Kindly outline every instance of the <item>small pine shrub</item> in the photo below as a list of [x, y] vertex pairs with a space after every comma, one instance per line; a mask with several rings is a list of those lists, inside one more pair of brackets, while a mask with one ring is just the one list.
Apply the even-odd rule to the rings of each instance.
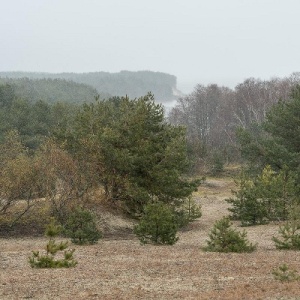
[[177, 210], [174, 211], [175, 217], [179, 228], [181, 228], [185, 226], [189, 223], [194, 221], [202, 216], [201, 207], [200, 205], [196, 203], [194, 199], [192, 197], [188, 197], [184, 202], [181, 208]]
[[300, 276], [299, 276], [297, 271], [295, 270], [290, 270], [288, 266], [285, 264], [282, 265], [278, 267], [280, 268], [273, 270], [272, 274], [273, 274], [275, 279], [278, 280], [280, 280], [282, 282], [289, 282], [293, 281], [300, 280]]
[[280, 226], [279, 228], [279, 232], [281, 235], [281, 239], [274, 237], [271, 239], [274, 241], [276, 249], [296, 250], [300, 250], [300, 229], [299, 225], [294, 222], [287, 222], [284, 226]]
[[134, 229], [135, 234], [137, 235], [141, 243], [144, 244], [151, 243], [164, 245], [162, 244], [173, 245], [178, 241], [178, 237], [176, 235], [178, 228], [177, 221], [173, 211], [165, 204], [160, 202], [148, 204], [145, 207], [143, 216], [142, 216], [138, 225]]
[[246, 252], [251, 252], [256, 249], [256, 245], [252, 245], [252, 244], [248, 242], [247, 237], [246, 231], [239, 232], [231, 228], [231, 224], [229, 218], [225, 217], [220, 220], [216, 221], [212, 230], [209, 236], [210, 240], [207, 240], [207, 246], [203, 248], [205, 251], [218, 252], [239, 252], [237, 253]]
[[96, 224], [95, 219], [91, 212], [87, 210], [81, 208], [77, 208], [70, 215], [64, 227], [64, 232], [67, 237], [70, 237], [72, 242], [79, 245], [88, 244], [94, 244], [102, 237], [102, 233], [98, 230]]
[[270, 221], [274, 221], [287, 220], [289, 210], [297, 199], [296, 200], [297, 190], [297, 181], [295, 175], [285, 167], [280, 172], [275, 172], [270, 166], [266, 166], [260, 174], [254, 178], [251, 178], [242, 172], [239, 184], [239, 191], [233, 192], [234, 196], [235, 197], [225, 200], [233, 206], [228, 209], [232, 214], [232, 219], [241, 220], [242, 225], [246, 226], [266, 223]]
[[256, 188], [253, 182], [244, 174], [242, 174], [240, 180], [236, 183], [240, 186], [238, 191], [233, 191], [234, 197], [224, 200], [232, 205], [228, 210], [232, 213], [230, 217], [234, 220], [240, 220], [242, 226], [249, 226], [254, 225], [263, 224], [267, 223], [267, 211], [265, 206], [263, 202], [258, 198]]
[[[75, 249], [67, 250], [68, 246], [68, 242], [63, 242], [57, 243], [54, 238], [61, 232], [61, 227], [55, 223], [53, 218], [46, 228], [45, 235], [49, 237], [49, 240], [46, 246], [46, 253], [41, 255], [39, 251], [32, 251], [32, 255], [29, 259], [30, 266], [33, 268], [67, 268], [76, 266], [77, 262], [74, 260], [73, 255]], [[62, 259], [55, 259], [56, 254], [60, 251], [64, 251]]]

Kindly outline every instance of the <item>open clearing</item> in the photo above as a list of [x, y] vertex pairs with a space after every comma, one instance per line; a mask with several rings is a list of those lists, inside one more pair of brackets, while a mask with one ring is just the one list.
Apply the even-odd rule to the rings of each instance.
[[[195, 195], [196, 199], [201, 203], [203, 216], [179, 233], [180, 240], [173, 246], [157, 246], [149, 245], [141, 246], [135, 236], [129, 233], [128, 229], [124, 228], [131, 225], [128, 220], [119, 219], [114, 229], [95, 245], [89, 246], [76, 246], [75, 257], [78, 261], [78, 265], [74, 268], [68, 269], [33, 269], [29, 266], [28, 259], [32, 250], [42, 250], [48, 240], [44, 238], [20, 238], [0, 239], [0, 299], [146, 299], [300, 299], [300, 282], [281, 283], [273, 278], [272, 270], [285, 262], [292, 269], [300, 271], [300, 257], [298, 251], [280, 251], [276, 250], [270, 238], [278, 233], [278, 224], [272, 224], [246, 228], [249, 240], [254, 243], [258, 243], [258, 250], [249, 254], [238, 254], [206, 253], [201, 250], [213, 225], [214, 221], [227, 214], [225, 198], [230, 196], [230, 191], [234, 186], [232, 181], [228, 179], [213, 179], [206, 182]], [[106, 215], [106, 226], [113, 228], [109, 223], [113, 221]]]

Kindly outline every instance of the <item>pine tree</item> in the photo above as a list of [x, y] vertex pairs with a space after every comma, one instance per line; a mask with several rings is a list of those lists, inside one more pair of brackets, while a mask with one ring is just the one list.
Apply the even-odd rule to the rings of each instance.
[[300, 207], [299, 205], [295, 205], [290, 209], [289, 214], [289, 216], [288, 221], [284, 225], [279, 227], [279, 233], [281, 236], [281, 238], [273, 237], [272, 239], [274, 242], [277, 249], [283, 249], [300, 250]]
[[232, 214], [232, 219], [241, 220], [242, 226], [261, 224], [271, 221], [286, 220], [288, 216], [288, 211], [297, 200], [295, 196], [296, 192], [296, 178], [293, 172], [291, 172], [285, 167], [276, 173], [269, 165], [263, 169], [262, 173], [254, 178], [251, 178], [243, 173], [238, 183], [239, 185], [239, 190], [233, 193], [236, 197], [225, 200], [233, 206], [228, 209]]
[[289, 222], [287, 222], [287, 223], [279, 228], [279, 234], [280, 234], [282, 239], [281, 239], [274, 237], [272, 239], [274, 242], [277, 249], [285, 249], [296, 250], [300, 250], [300, 226], [299, 228], [296, 224]]
[[202, 216], [201, 207], [200, 205], [196, 203], [195, 199], [193, 199], [190, 195], [183, 203], [178, 210], [175, 206], [174, 210], [174, 214], [177, 221], [176, 221], [180, 229], [181, 228], [185, 226], [189, 223], [194, 221]]
[[178, 237], [176, 235], [178, 228], [177, 220], [171, 208], [170, 208], [165, 204], [160, 202], [156, 202], [147, 204], [144, 210], [144, 213], [140, 220], [138, 225], [134, 229], [135, 234], [137, 235], [139, 239], [142, 244], [146, 244], [148, 243], [173, 245], [178, 241]]
[[267, 213], [264, 205], [257, 195], [257, 191], [253, 181], [242, 172], [240, 179], [240, 181], [236, 183], [240, 186], [238, 191], [233, 191], [234, 197], [225, 200], [232, 205], [228, 210], [232, 213], [231, 218], [235, 220], [240, 220], [242, 225], [242, 226], [246, 226], [266, 223], [267, 219], [266, 218]]
[[279, 265], [278, 269], [274, 269], [272, 273], [275, 276], [273, 277], [277, 280], [279, 280], [282, 282], [288, 282], [300, 280], [300, 276], [299, 276], [297, 271], [295, 270], [290, 270], [288, 266], [289, 265], [284, 264], [280, 266]]
[[77, 208], [70, 215], [64, 227], [64, 231], [66, 236], [70, 237], [73, 243], [81, 245], [86, 244], [93, 244], [97, 242], [102, 236], [101, 232], [97, 228], [95, 220], [91, 212], [87, 210], [81, 208]]
[[[38, 251], [33, 251], [31, 257], [29, 257], [29, 262], [32, 268], [67, 268], [76, 266], [77, 262], [73, 257], [73, 252], [74, 254], [75, 249], [67, 250], [68, 246], [68, 242], [63, 242], [57, 243], [54, 238], [61, 232], [61, 227], [57, 224], [53, 218], [45, 230], [45, 235], [50, 238], [46, 246], [46, 253], [42, 254]], [[56, 254], [61, 251], [64, 251], [63, 258], [59, 259], [55, 259]]]
[[300, 120], [299, 116], [300, 106], [300, 85], [297, 85], [294, 89], [290, 96], [290, 99], [282, 100], [275, 104], [267, 114], [265, 122], [261, 125], [257, 126], [259, 130], [251, 133], [250, 130], [239, 130], [238, 138], [241, 145], [241, 150], [242, 154], [250, 164], [251, 168], [259, 171], [260, 173], [268, 164], [276, 172], [285, 169], [294, 172], [297, 179], [295, 183], [297, 189], [294, 190], [294, 194], [299, 196], [300, 194], [299, 180], [300, 174], [299, 170], [300, 154]]
[[139, 216], [143, 211], [143, 206], [155, 199], [170, 204], [179, 205], [195, 190], [200, 181], [195, 180], [188, 180], [182, 176], [189, 166], [187, 155], [187, 148], [184, 128], [170, 125], [165, 121], [163, 107], [155, 102], [152, 93], [140, 98], [132, 100], [127, 97], [117, 97], [106, 100], [84, 105], [76, 118], [74, 128], [66, 133], [64, 140], [69, 151], [73, 153], [83, 166], [88, 165], [95, 168], [91, 171], [98, 175], [98, 180], [103, 186], [107, 197], [111, 202], [120, 204], [125, 211], [134, 216]]
[[209, 236], [210, 240], [207, 240], [207, 246], [203, 248], [205, 251], [216, 252], [252, 252], [256, 249], [256, 245], [254, 245], [248, 242], [247, 237], [246, 231], [239, 232], [231, 228], [231, 224], [229, 218], [225, 217], [220, 220], [216, 221], [212, 230]]

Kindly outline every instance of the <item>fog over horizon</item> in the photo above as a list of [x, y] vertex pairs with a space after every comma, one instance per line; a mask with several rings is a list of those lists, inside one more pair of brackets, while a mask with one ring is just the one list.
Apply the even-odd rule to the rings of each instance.
[[67, 72], [95, 72], [99, 71], [118, 72], [122, 70], [135, 71], [146, 70], [171, 74], [177, 76], [177, 88], [185, 93], [191, 92], [197, 83], [204, 84], [215, 83], [233, 88], [237, 84], [251, 77], [268, 80], [274, 77], [285, 77], [300, 70], [300, 61], [299, 56], [300, 42], [297, 38], [300, 21], [298, 14], [300, 10], [300, 2], [295, 0], [230, 0], [226, 1], [216, 0], [211, 1], [203, 0], [168, 1], [164, 0], [143, 1], [133, 0], [124, 1], [118, 0], [102, 1], [90, 0], [85, 2], [81, 0], [11, 0], [1, 1], [3, 14], [0, 20], [1, 46], [0, 50], [1, 58], [0, 71], [23, 71], [56, 73]]

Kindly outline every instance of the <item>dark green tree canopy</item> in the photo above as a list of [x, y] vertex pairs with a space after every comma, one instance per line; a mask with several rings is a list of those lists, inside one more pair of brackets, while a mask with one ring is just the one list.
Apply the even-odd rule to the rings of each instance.
[[155, 103], [153, 95], [149, 94], [140, 98], [131, 100], [127, 97], [117, 97], [104, 101], [97, 101], [91, 104], [84, 104], [77, 116], [72, 130], [67, 131], [65, 136], [68, 148], [78, 159], [93, 167], [105, 189], [107, 196], [114, 201], [122, 201], [129, 212], [141, 212], [144, 205], [153, 199], [171, 203], [179, 203], [191, 194], [198, 182], [190, 182], [182, 178], [182, 174], [188, 166], [186, 151], [185, 130], [181, 127], [173, 126], [164, 121], [164, 112], [162, 106]]

